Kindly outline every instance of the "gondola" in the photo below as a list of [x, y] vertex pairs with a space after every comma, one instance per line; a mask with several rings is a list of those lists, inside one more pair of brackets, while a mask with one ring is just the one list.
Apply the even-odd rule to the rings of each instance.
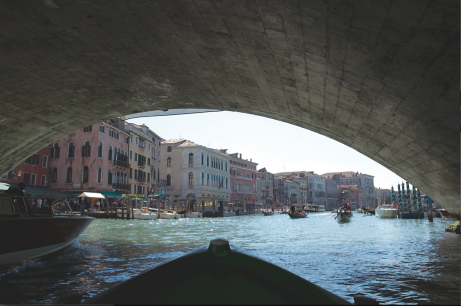
[[267, 211], [263, 211], [264, 216], [270, 216], [274, 214], [272, 213], [274, 212], [270, 211], [265, 212]]
[[306, 213], [301, 213], [295, 214], [297, 213], [292, 214], [291, 212], [288, 212], [289, 217], [292, 218], [305, 218], [309, 215]]
[[322, 304], [333, 305], [345, 305], [350, 303], [342, 298], [284, 269], [257, 257], [242, 249], [230, 244], [224, 239], [216, 239], [211, 241], [209, 245], [202, 246], [184, 255], [121, 283], [83, 302], [83, 304], [214, 304], [295, 304], [318, 305]]
[[341, 210], [339, 210], [335, 218], [338, 222], [349, 222], [351, 217], [353, 216], [352, 212], [345, 212]]

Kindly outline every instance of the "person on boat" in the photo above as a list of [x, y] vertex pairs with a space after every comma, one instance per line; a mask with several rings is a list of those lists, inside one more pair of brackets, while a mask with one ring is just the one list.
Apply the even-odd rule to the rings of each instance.
[[295, 207], [293, 204], [290, 206], [290, 210], [293, 215], [295, 212]]
[[392, 203], [392, 208], [397, 208], [397, 205], [395, 201]]
[[352, 205], [349, 201], [347, 204], [347, 209], [350, 213], [352, 209]]

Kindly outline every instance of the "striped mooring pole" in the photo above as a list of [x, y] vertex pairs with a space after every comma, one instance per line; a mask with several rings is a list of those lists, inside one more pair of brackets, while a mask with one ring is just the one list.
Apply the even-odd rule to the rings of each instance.
[[415, 218], [419, 218], [418, 210], [417, 207], [416, 190], [414, 184], [412, 187], [413, 206], [413, 207]]
[[392, 185], [391, 189], [392, 203], [396, 202], [395, 201], [395, 193], [394, 188]]
[[402, 213], [402, 217], [403, 217], [403, 210], [401, 196], [401, 192], [400, 185], [399, 183], [397, 184], [398, 188], [398, 193], [399, 205], [398, 203], [399, 207], [399, 212], [401, 212]]
[[402, 187], [402, 212], [405, 212], [407, 209], [406, 195], [405, 190], [405, 185], [403, 181], [401, 185]]
[[410, 190], [409, 186], [409, 182], [407, 180], [406, 185], [406, 194], [407, 202], [409, 213], [411, 213], [412, 212], [411, 207]]
[[422, 219], [423, 217], [424, 219], [424, 215], [422, 218], [421, 215], [423, 214], [422, 207], [422, 203], [420, 190], [418, 188], [417, 192], [418, 194], [418, 198], [419, 214]]

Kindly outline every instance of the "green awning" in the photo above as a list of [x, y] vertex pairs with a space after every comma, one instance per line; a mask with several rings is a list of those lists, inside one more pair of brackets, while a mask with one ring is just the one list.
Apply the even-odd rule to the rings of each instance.
[[27, 198], [72, 198], [77, 196], [73, 194], [72, 194], [67, 191], [66, 191], [51, 189], [49, 187], [31, 186], [26, 186], [24, 192], [24, 197]]
[[122, 194], [120, 193], [111, 192], [107, 191], [99, 191], [107, 197], [105, 198], [109, 198], [122, 199]]

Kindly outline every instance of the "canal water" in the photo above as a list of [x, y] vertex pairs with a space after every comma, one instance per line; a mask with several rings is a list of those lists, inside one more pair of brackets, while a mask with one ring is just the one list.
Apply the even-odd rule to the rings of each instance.
[[356, 213], [349, 223], [338, 224], [329, 212], [311, 213], [307, 219], [291, 219], [286, 215], [264, 216], [260, 215], [218, 218], [141, 221], [137, 220], [115, 220], [95, 219], [74, 244], [56, 253], [37, 259], [0, 267], [0, 303], [55, 303], [60, 296], [76, 292], [82, 293], [85, 299], [155, 266], [175, 258], [216, 238], [225, 238], [235, 245], [245, 249], [257, 256], [282, 267], [324, 288], [351, 302], [355, 294], [360, 293], [376, 299], [382, 304], [460, 304], [460, 235], [443, 232], [450, 221], [435, 219], [432, 224], [426, 220], [381, 219]]

